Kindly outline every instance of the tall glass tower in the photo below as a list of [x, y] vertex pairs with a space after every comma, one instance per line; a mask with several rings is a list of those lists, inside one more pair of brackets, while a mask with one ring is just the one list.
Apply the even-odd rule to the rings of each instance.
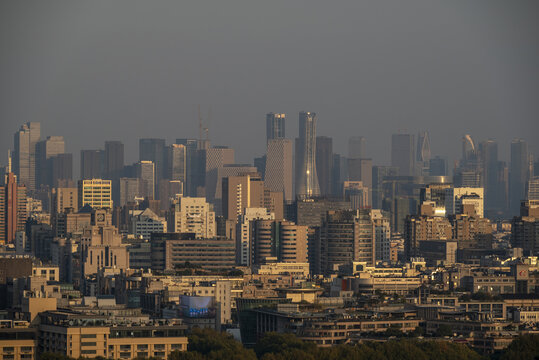
[[267, 137], [267, 141], [274, 139], [285, 139], [285, 113], [268, 113], [266, 116]]
[[308, 198], [320, 195], [320, 190], [316, 168], [316, 113], [308, 112], [299, 112], [299, 136], [296, 142], [296, 195], [299, 197], [304, 197]]

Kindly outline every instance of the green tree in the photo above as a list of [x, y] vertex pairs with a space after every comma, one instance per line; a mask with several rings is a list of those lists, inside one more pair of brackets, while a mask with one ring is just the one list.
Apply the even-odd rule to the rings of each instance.
[[518, 337], [501, 353], [500, 360], [511, 360], [515, 359], [522, 360], [530, 360], [539, 358], [539, 335], [533, 334], [526, 334]]
[[315, 359], [318, 349], [315, 344], [304, 342], [292, 334], [273, 333], [266, 333], [260, 341], [258, 341], [254, 348], [255, 352], [260, 359], [268, 360], [273, 359]]
[[449, 325], [445, 324], [441, 324], [438, 328], [435, 335], [439, 337], [452, 336], [453, 334], [452, 328]]

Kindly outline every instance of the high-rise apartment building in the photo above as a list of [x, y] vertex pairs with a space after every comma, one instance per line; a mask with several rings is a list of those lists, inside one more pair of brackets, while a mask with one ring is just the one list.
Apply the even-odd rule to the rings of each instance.
[[83, 180], [97, 178], [102, 178], [104, 175], [103, 171], [104, 167], [104, 150], [81, 150], [80, 157], [80, 176]]
[[299, 112], [299, 136], [296, 140], [296, 194], [298, 197], [307, 198], [315, 197], [320, 195], [320, 189], [316, 166], [316, 113], [310, 112]]
[[8, 166], [8, 171], [5, 177], [5, 186], [0, 186], [0, 244], [6, 244], [14, 243], [16, 234], [19, 231], [24, 231], [27, 218], [27, 209], [26, 186], [18, 184], [16, 175], [12, 173], [9, 164]]
[[349, 138], [348, 147], [348, 158], [351, 159], [364, 158], [366, 157], [365, 148], [366, 139], [362, 136], [354, 136]]
[[292, 140], [286, 139], [273, 139], [268, 141], [267, 146], [265, 175], [264, 180], [266, 187], [275, 192], [283, 192], [284, 200], [288, 202], [293, 200], [293, 147]]
[[391, 159], [391, 165], [399, 169], [399, 175], [404, 176], [413, 176], [414, 174], [415, 165], [414, 136], [410, 134], [392, 134]]
[[371, 212], [371, 218], [373, 222], [374, 229], [375, 251], [375, 261], [391, 262], [391, 228], [389, 218], [385, 217], [381, 210], [373, 209]]
[[41, 124], [36, 122], [30, 122], [21, 126], [21, 128], [14, 135], [13, 169], [14, 173], [17, 177], [19, 184], [26, 186], [28, 190], [32, 191], [36, 189], [36, 143], [40, 140], [41, 132]]
[[266, 133], [268, 142], [273, 139], [285, 139], [285, 113], [268, 113], [266, 116]]
[[325, 136], [318, 136], [316, 139], [316, 166], [319, 184], [320, 188], [320, 194], [324, 196], [329, 196], [332, 192], [332, 178], [331, 173], [333, 165], [333, 153], [332, 138]]
[[521, 201], [525, 199], [526, 184], [529, 178], [529, 156], [527, 143], [521, 139], [514, 139], [511, 143], [511, 158], [509, 174], [509, 194], [510, 210], [511, 214], [516, 215], [519, 213], [520, 205]]
[[113, 209], [111, 180], [95, 179], [89, 180], [79, 180], [78, 185], [78, 205], [81, 207], [88, 205], [95, 209], [108, 208]]

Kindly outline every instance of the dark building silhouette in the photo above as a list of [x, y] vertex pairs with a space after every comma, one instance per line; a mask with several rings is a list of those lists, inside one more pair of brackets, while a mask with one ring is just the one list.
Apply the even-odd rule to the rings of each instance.
[[333, 153], [332, 138], [325, 136], [318, 136], [316, 139], [316, 166], [321, 195], [326, 196], [331, 195], [332, 191], [332, 176], [331, 172], [333, 165]]

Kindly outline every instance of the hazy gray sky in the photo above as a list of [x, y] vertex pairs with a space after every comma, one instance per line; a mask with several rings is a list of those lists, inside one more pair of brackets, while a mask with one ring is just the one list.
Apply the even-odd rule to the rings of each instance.
[[346, 153], [347, 137], [354, 135], [366, 136], [368, 152], [377, 164], [389, 163], [390, 135], [399, 130], [430, 130], [433, 153], [453, 157], [460, 154], [460, 137], [469, 132], [476, 139], [497, 138], [502, 158], [507, 159], [510, 139], [517, 136], [526, 139], [539, 156], [539, 1], [434, 1], [294, 1], [0, 1], [0, 150], [3, 155], [12, 144], [13, 134], [24, 121], [41, 121], [43, 135], [65, 135], [68, 151], [74, 153], [75, 171], [78, 175], [79, 150], [101, 147], [106, 139], [120, 139], [126, 144], [127, 161], [137, 161], [139, 137], [165, 137], [169, 142], [178, 137], [197, 137], [197, 104], [213, 108], [209, 134], [213, 144], [234, 146], [239, 162], [248, 162], [265, 151], [265, 114], [270, 111], [287, 113], [287, 136], [297, 135], [299, 110], [318, 112], [318, 135], [333, 136], [335, 151]]

